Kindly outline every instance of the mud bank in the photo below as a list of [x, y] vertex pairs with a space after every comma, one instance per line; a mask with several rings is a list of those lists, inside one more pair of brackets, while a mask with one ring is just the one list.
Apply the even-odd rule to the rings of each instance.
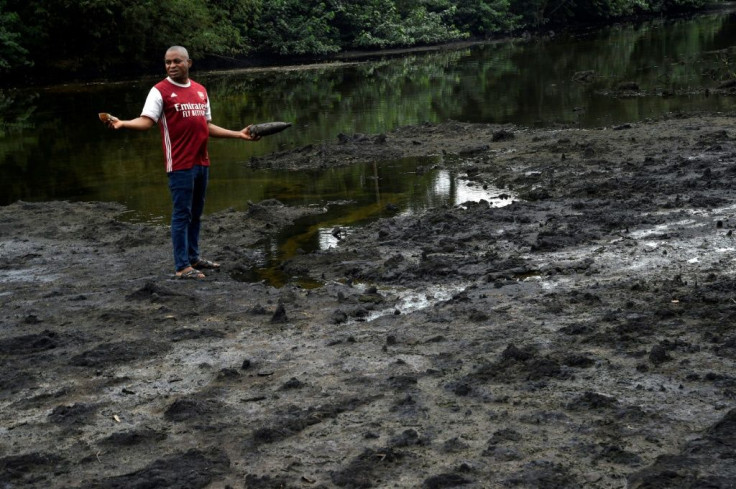
[[736, 126], [732, 117], [715, 114], [637, 123], [597, 130], [524, 128], [455, 123], [408, 127], [383, 135], [345, 135], [331, 144], [277, 154], [250, 163], [275, 167], [325, 166], [414, 155], [443, 155], [442, 164], [462, 169], [470, 183], [507, 189], [520, 200], [499, 209], [482, 202], [383, 219], [348, 235], [336, 249], [299, 255], [283, 265], [288, 273], [309, 275], [324, 285], [310, 291], [291, 284], [281, 288], [232, 279], [253, 263], [252, 246], [312, 209], [293, 209], [272, 201], [253, 205], [247, 212], [222, 212], [207, 218], [203, 240], [207, 257], [222, 261], [223, 269], [198, 282], [172, 279], [167, 228], [120, 221], [125, 209], [108, 203], [17, 203], [0, 209], [0, 485], [4, 488], [227, 488], [449, 488], [598, 488], [733, 487], [736, 476], [736, 325], [734, 214], [736, 206]]

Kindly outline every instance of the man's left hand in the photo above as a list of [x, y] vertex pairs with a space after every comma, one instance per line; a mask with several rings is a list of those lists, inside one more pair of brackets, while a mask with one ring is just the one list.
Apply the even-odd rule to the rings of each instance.
[[243, 136], [243, 140], [244, 139], [252, 141], [257, 141], [261, 139], [261, 136], [253, 135], [250, 133], [250, 129], [253, 125], [250, 125], [240, 131]]

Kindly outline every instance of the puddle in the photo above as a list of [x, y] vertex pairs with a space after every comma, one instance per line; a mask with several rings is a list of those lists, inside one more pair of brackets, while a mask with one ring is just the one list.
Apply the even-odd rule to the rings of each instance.
[[[41, 267], [34, 267], [32, 268], [14, 270], [4, 270], [2, 274], [0, 274], [0, 283], [41, 282], [45, 283], [55, 281], [59, 276], [55, 274], [50, 274], [48, 270]], [[11, 292], [6, 293], [10, 294]]]
[[467, 288], [470, 284], [455, 284], [453, 285], [432, 286], [424, 290], [408, 289], [382, 289], [378, 291], [383, 295], [395, 295], [399, 297], [397, 304], [389, 308], [371, 312], [362, 322], [369, 322], [385, 316], [392, 315], [397, 313], [406, 314], [425, 309], [439, 303], [450, 299]]
[[445, 206], [461, 206], [469, 202], [487, 202], [490, 207], [501, 207], [513, 203], [515, 195], [506, 190], [469, 180], [464, 173], [436, 168], [443, 157], [439, 157], [406, 158], [309, 173], [308, 178], [300, 174], [298, 181], [290, 182], [294, 175], [280, 175], [277, 171], [273, 176], [281, 184], [273, 186], [279, 190], [264, 194], [263, 198], [275, 198], [287, 204], [319, 205], [328, 209], [323, 214], [303, 218], [282, 231], [275, 239], [262, 243], [254, 250], [255, 262], [253, 269], [232, 274], [234, 279], [247, 282], [266, 282], [273, 286], [280, 287], [288, 283], [294, 283], [306, 288], [318, 287], [323, 284], [307, 277], [286, 276], [281, 265], [296, 254], [325, 250], [339, 246], [339, 242], [359, 227], [384, 217], [419, 214], [429, 208]]

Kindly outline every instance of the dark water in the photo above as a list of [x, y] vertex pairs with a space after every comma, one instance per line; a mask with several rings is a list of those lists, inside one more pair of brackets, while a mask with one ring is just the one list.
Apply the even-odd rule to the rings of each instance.
[[[247, 203], [274, 197], [288, 204], [332, 205], [322, 221], [305, 224], [288, 239], [303, 239], [302, 249], [325, 246], [324, 230], [361, 223], [380, 215], [380, 211], [389, 201], [405, 212], [464, 198], [457, 176], [430, 171], [417, 174], [416, 167], [427, 162], [407, 161], [316, 171], [276, 172], [249, 168], [250, 157], [335, 139], [339, 133], [384, 133], [403, 125], [453, 120], [541, 126], [560, 123], [594, 127], [637, 121], [671, 112], [736, 110], [736, 98], [705, 95], [702, 87], [713, 87], [736, 72], [736, 14], [731, 10], [680, 20], [656, 21], [634, 26], [619, 26], [576, 35], [557, 35], [542, 39], [508, 41], [367, 61], [247, 71], [206, 73], [192, 70], [192, 77], [209, 87], [215, 124], [236, 129], [251, 123], [278, 120], [294, 122], [293, 128], [255, 144], [229, 140], [212, 140], [210, 150], [213, 166], [206, 212], [214, 212], [227, 208], [245, 209]], [[104, 110], [125, 119], [138, 116], [150, 86], [163, 76], [158, 74], [143, 80], [0, 91], [0, 169], [3, 175], [0, 202], [59, 200], [119, 201], [131, 209], [129, 219], [166, 223], [169, 219], [170, 205], [157, 128], [145, 133], [108, 131], [97, 121], [97, 113]], [[610, 93], [623, 82], [637, 82], [643, 95], [625, 98]], [[586, 71], [595, 73], [590, 83], [575, 81], [575, 74]]]
[[[316, 171], [290, 172], [254, 172], [257, 179], [260, 174], [269, 188], [268, 195], [286, 204], [297, 203], [311, 205], [317, 201], [324, 212], [301, 219], [270, 241], [263, 244], [254, 259], [257, 267], [235, 278], [250, 281], [265, 280], [274, 285], [282, 285], [295, 277], [285, 276], [280, 265], [284, 260], [300, 252], [333, 247], [355, 227], [381, 217], [418, 212], [427, 207], [460, 205], [466, 202], [484, 199], [496, 207], [511, 204], [512, 193], [492, 186], [480, 186], [446, 170], [432, 170], [433, 166], [440, 162], [441, 156], [384, 161], [376, 163], [354, 165], [350, 169], [340, 168]], [[302, 286], [314, 285], [304, 278], [297, 278]]]

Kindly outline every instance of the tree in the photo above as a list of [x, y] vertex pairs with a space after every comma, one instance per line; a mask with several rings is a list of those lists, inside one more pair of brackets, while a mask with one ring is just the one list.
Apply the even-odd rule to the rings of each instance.
[[253, 40], [258, 50], [262, 52], [287, 55], [325, 54], [338, 52], [340, 48], [339, 40], [337, 31], [332, 27], [331, 22], [335, 16], [334, 12], [327, 8], [327, 4], [318, 0], [274, 0], [263, 3], [262, 10], [258, 25], [254, 27]]
[[457, 7], [454, 17], [454, 24], [460, 30], [476, 36], [489, 36], [499, 32], [509, 31], [518, 27], [521, 17], [510, 13], [510, 0], [457, 0]]
[[350, 2], [338, 0], [332, 0], [331, 7], [335, 14], [333, 25], [338, 31], [344, 47], [351, 48], [384, 48], [394, 46], [408, 45], [411, 41], [403, 26], [401, 18], [393, 0], [361, 0]]
[[28, 50], [23, 47], [20, 43], [21, 34], [18, 30], [19, 16], [14, 12], [9, 12], [5, 9], [6, 0], [0, 0], [0, 72], [6, 72], [26, 66], [30, 66], [32, 63], [28, 58]]
[[456, 28], [452, 23], [452, 18], [455, 13], [455, 7], [451, 6], [444, 10], [438, 11], [431, 11], [425, 6], [418, 6], [409, 12], [409, 16], [405, 19], [406, 31], [408, 36], [411, 40], [411, 44], [434, 44], [463, 38], [468, 36]]
[[564, 26], [572, 21], [578, 23], [598, 22], [638, 13], [658, 13], [702, 8], [713, 0], [304, 0], [0, 0], [0, 71], [5, 82], [20, 74], [31, 74], [36, 79], [130, 75], [160, 69], [162, 53], [173, 44], [185, 45], [198, 61], [251, 54], [297, 56], [325, 55], [347, 49], [378, 49], [440, 43], [468, 37], [486, 37], [526, 27], [538, 28], [544, 25]]

